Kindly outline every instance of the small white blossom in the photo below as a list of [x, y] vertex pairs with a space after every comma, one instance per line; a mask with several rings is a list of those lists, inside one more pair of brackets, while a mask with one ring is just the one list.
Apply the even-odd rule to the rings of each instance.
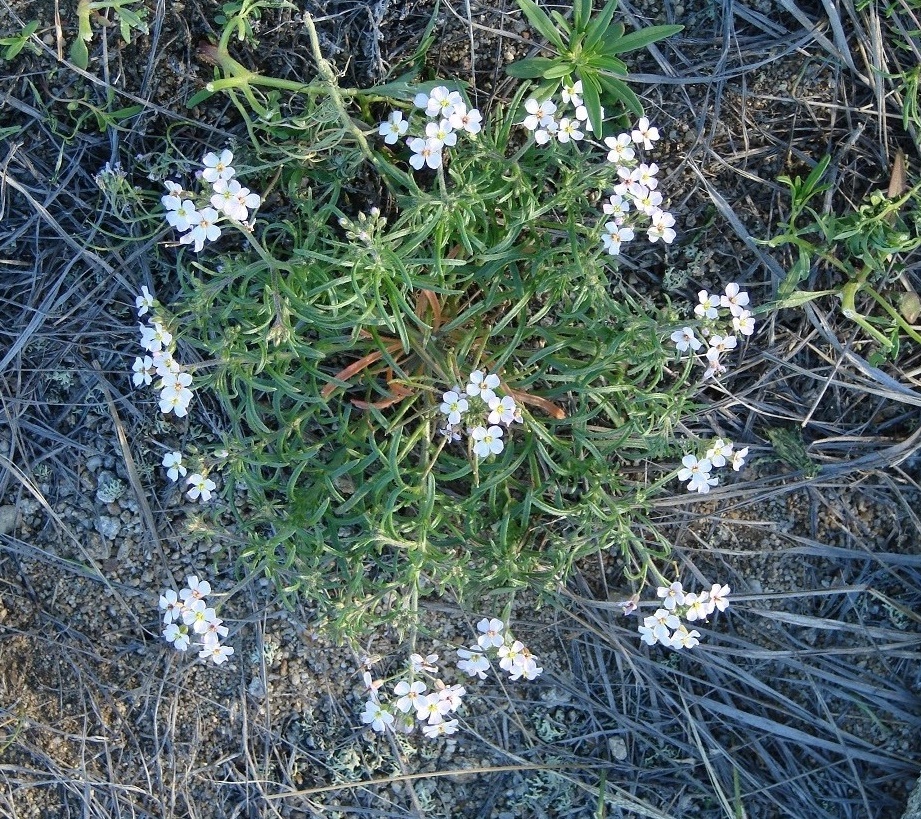
[[186, 468], [182, 463], [183, 457], [181, 452], [176, 451], [166, 453], [163, 458], [162, 464], [167, 470], [167, 476], [174, 482], [178, 480], [180, 476], [185, 476], [187, 472]]

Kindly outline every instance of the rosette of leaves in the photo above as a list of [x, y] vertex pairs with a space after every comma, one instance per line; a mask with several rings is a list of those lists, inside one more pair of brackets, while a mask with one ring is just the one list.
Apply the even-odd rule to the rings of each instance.
[[592, 15], [592, 0], [574, 0], [571, 21], [554, 10], [548, 15], [532, 0], [516, 0], [531, 24], [547, 42], [545, 49], [556, 53], [552, 57], [538, 56], [526, 58], [507, 66], [506, 72], [514, 77], [541, 81], [537, 96], [542, 100], [553, 94], [563, 82], [582, 81], [583, 97], [589, 116], [590, 129], [600, 135], [602, 100], [622, 104], [637, 116], [642, 116], [643, 108], [637, 96], [621, 78], [628, 76], [627, 66], [617, 55], [642, 48], [684, 30], [682, 25], [657, 25], [626, 34], [624, 24], [612, 22], [618, 0], [610, 0], [598, 14]]

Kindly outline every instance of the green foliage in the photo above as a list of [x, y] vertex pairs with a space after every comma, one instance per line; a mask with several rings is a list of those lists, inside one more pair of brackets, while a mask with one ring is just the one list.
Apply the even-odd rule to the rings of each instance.
[[526, 58], [508, 66], [506, 70], [512, 77], [542, 80], [538, 95], [542, 100], [552, 94], [564, 82], [582, 81], [584, 101], [589, 114], [590, 127], [597, 134], [601, 133], [602, 103], [621, 104], [637, 116], [642, 116], [643, 109], [637, 96], [621, 78], [627, 76], [627, 66], [617, 55], [642, 48], [684, 30], [681, 25], [657, 25], [627, 34], [622, 23], [613, 23], [617, 0], [609, 0], [600, 12], [592, 16], [592, 0], [575, 0], [571, 21], [554, 11], [549, 16], [532, 0], [516, 0], [530, 23], [547, 42], [546, 48], [555, 56]]
[[78, 35], [71, 47], [69, 56], [72, 62], [84, 71], [89, 65], [89, 54], [87, 45], [92, 39], [93, 34], [91, 24], [92, 15], [111, 11], [118, 18], [120, 34], [124, 42], [130, 43], [132, 29], [145, 34], [149, 33], [146, 21], [147, 10], [140, 0], [79, 0], [76, 11], [78, 23]]
[[[879, 347], [872, 360], [896, 355], [904, 336], [921, 344], [921, 336], [913, 325], [921, 308], [917, 295], [904, 274], [904, 257], [921, 246], [921, 185], [916, 185], [904, 192], [872, 191], [855, 210], [841, 215], [816, 209], [816, 199], [830, 189], [824, 179], [830, 160], [826, 155], [805, 178], [780, 176], [778, 180], [789, 187], [791, 194], [790, 216], [782, 226], [780, 234], [766, 243], [772, 247], [790, 246], [796, 255], [789, 272], [779, 289], [777, 307], [794, 307], [824, 296], [834, 295], [840, 299], [842, 315], [860, 326]], [[811, 278], [818, 267], [830, 274], [829, 290], [799, 290], [800, 285]], [[893, 176], [902, 175], [899, 158]]]
[[5, 47], [1, 56], [5, 61], [12, 61], [21, 53], [24, 48], [28, 48], [33, 54], [37, 54], [41, 51], [31, 38], [37, 29], [39, 24], [38, 20], [34, 20], [26, 25], [20, 33], [5, 37], [0, 38], [0, 45]]
[[[679, 318], [668, 308], [640, 298], [621, 282], [599, 239], [597, 195], [616, 183], [616, 167], [559, 146], [517, 149], [516, 123], [525, 87], [506, 105], [497, 105], [479, 135], [452, 148], [449, 165], [420, 176], [405, 171], [388, 146], [367, 141], [371, 104], [412, 99], [417, 90], [403, 78], [365, 93], [340, 89], [313, 36], [320, 76], [304, 86], [254, 74], [228, 58], [223, 39], [214, 53], [226, 76], [215, 80], [244, 113], [252, 142], [252, 163], [273, 179], [272, 213], [244, 231], [245, 249], [209, 265], [207, 255], [178, 259], [182, 291], [173, 326], [207, 363], [195, 378], [215, 392], [231, 422], [226, 443], [230, 483], [245, 486], [249, 496], [238, 522], [250, 539], [243, 555], [249, 566], [271, 578], [283, 594], [306, 597], [341, 636], [356, 638], [382, 622], [412, 628], [420, 595], [451, 593], [463, 601], [528, 586], [554, 591], [577, 559], [603, 549], [620, 551], [628, 575], [641, 581], [668, 549], [645, 519], [646, 499], [662, 484], [649, 484], [646, 461], [672, 455], [673, 428], [690, 408], [690, 365], [676, 367], [669, 336]], [[441, 396], [478, 368], [497, 373], [524, 416], [506, 432], [505, 449], [495, 457], [476, 458], [469, 442], [450, 442], [442, 433]], [[265, 116], [267, 87], [299, 94], [298, 114]]]

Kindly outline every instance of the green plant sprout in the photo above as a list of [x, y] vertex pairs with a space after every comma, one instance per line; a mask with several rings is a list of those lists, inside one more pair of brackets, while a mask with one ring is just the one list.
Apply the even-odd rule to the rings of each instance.
[[[903, 257], [921, 246], [921, 184], [902, 192], [899, 180], [903, 172], [896, 170], [890, 190], [871, 192], [857, 210], [840, 216], [834, 213], [820, 213], [812, 204], [817, 197], [829, 189], [829, 183], [822, 181], [832, 158], [824, 156], [806, 178], [781, 176], [779, 180], [791, 189], [790, 217], [783, 224], [781, 234], [766, 242], [769, 247], [793, 246], [797, 257], [778, 291], [777, 307], [794, 307], [824, 296], [836, 296], [840, 301], [842, 315], [859, 326], [881, 349], [870, 359], [875, 362], [897, 354], [901, 339], [905, 336], [921, 344], [921, 335], [914, 325], [921, 310], [921, 302], [904, 273]], [[808, 279], [819, 263], [837, 273], [840, 279], [831, 289], [814, 291], [798, 290], [799, 285]], [[902, 293], [892, 292], [896, 282], [901, 284]], [[883, 312], [871, 312], [874, 305]]]
[[24, 48], [28, 48], [33, 54], [39, 54], [41, 49], [31, 40], [32, 36], [38, 28], [39, 20], [34, 20], [26, 25], [20, 33], [0, 38], [0, 45], [5, 47], [1, 58], [7, 61], [12, 61], [21, 53]]
[[682, 25], [656, 25], [626, 35], [623, 23], [612, 22], [619, 0], [609, 0], [598, 15], [592, 16], [592, 0], [574, 0], [572, 18], [568, 20], [554, 10], [549, 16], [532, 0], [516, 0], [531, 25], [547, 40], [546, 49], [555, 52], [553, 57], [533, 57], [524, 59], [507, 66], [506, 72], [516, 78], [543, 80], [535, 96], [542, 100], [556, 91], [565, 80], [571, 84], [581, 81], [591, 129], [596, 134], [601, 134], [602, 100], [610, 100], [610, 104], [621, 104], [638, 117], [643, 115], [643, 109], [638, 97], [621, 78], [627, 76], [627, 66], [617, 55], [642, 48], [682, 31]]
[[130, 43], [132, 29], [147, 35], [148, 29], [146, 21], [147, 10], [139, 0], [79, 0], [76, 11], [78, 26], [77, 38], [72, 45], [69, 54], [71, 61], [81, 69], [86, 70], [89, 63], [89, 55], [87, 44], [92, 41], [93, 34], [90, 17], [101, 12], [112, 11], [118, 19], [121, 38], [126, 43]]

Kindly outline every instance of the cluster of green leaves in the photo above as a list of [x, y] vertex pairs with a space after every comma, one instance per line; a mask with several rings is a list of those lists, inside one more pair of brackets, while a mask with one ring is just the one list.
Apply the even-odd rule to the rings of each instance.
[[[418, 87], [399, 80], [365, 93], [339, 89], [311, 30], [321, 76], [307, 85], [256, 75], [225, 52], [231, 20], [213, 56], [221, 72], [205, 93], [227, 92], [244, 116], [251, 140], [250, 164], [268, 169], [276, 186], [242, 252], [209, 265], [206, 257], [179, 257], [183, 287], [175, 324], [210, 364], [197, 377], [213, 388], [231, 421], [227, 444], [231, 480], [247, 486], [249, 501], [238, 522], [251, 539], [243, 557], [287, 594], [305, 596], [341, 636], [355, 638], [383, 622], [414, 627], [419, 595], [450, 592], [466, 600], [526, 586], [554, 590], [578, 558], [601, 549], [620, 549], [628, 575], [643, 578], [665, 550], [644, 516], [651, 487], [640, 463], [672, 453], [672, 429], [689, 408], [690, 366], [675, 368], [669, 334], [678, 320], [669, 308], [648, 303], [622, 285], [598, 238], [602, 220], [596, 197], [615, 185], [616, 168], [561, 145], [521, 149], [517, 123], [528, 83], [505, 105], [496, 105], [481, 133], [451, 149], [447, 166], [417, 178], [385, 144], [369, 144], [365, 131], [381, 102], [408, 110]], [[509, 430], [502, 454], [477, 460], [466, 441], [449, 442], [442, 433], [441, 396], [478, 368], [496, 372], [524, 412], [524, 423]], [[303, 110], [286, 117], [262, 90], [296, 92]], [[368, 124], [355, 127], [359, 110]]]
[[681, 25], [656, 25], [626, 34], [624, 24], [612, 21], [619, 0], [609, 0], [598, 14], [592, 16], [592, 0], [574, 0], [571, 19], [567, 20], [558, 11], [545, 12], [532, 0], [516, 0], [530, 23], [546, 41], [544, 49], [553, 53], [552, 57], [530, 57], [509, 65], [505, 70], [513, 77], [542, 81], [535, 95], [542, 100], [551, 96], [564, 81], [571, 83], [581, 79], [583, 86], [583, 98], [588, 112], [591, 129], [597, 134], [601, 134], [602, 102], [606, 103], [610, 110], [618, 110], [622, 104], [638, 117], [644, 113], [639, 99], [624, 81], [628, 67], [618, 55], [642, 48], [684, 30]]
[[[796, 256], [789, 273], [779, 289], [778, 307], [796, 306], [820, 297], [835, 296], [840, 299], [842, 316], [857, 323], [878, 346], [872, 357], [873, 362], [897, 354], [905, 337], [921, 344], [921, 337], [914, 325], [921, 313], [921, 301], [905, 274], [905, 257], [921, 247], [921, 185], [915, 185], [906, 191], [899, 177], [905, 172], [896, 159], [895, 182], [888, 191], [871, 191], [857, 208], [842, 214], [820, 211], [814, 204], [831, 186], [824, 179], [831, 159], [826, 155], [805, 178], [778, 177], [791, 191], [790, 216], [782, 225], [780, 234], [768, 241], [769, 247], [792, 246]], [[826, 274], [829, 288], [820, 290], [799, 290], [801, 283], [814, 280], [820, 274]]]
[[24, 26], [22, 30], [18, 33], [0, 38], [0, 46], [4, 47], [2, 54], [2, 59], [9, 61], [13, 60], [26, 48], [33, 53], [39, 53], [39, 49], [32, 38], [38, 28], [39, 22], [35, 20]]
[[147, 10], [140, 0], [79, 0], [76, 11], [78, 26], [78, 34], [70, 49], [69, 55], [72, 62], [84, 71], [89, 65], [89, 53], [87, 44], [92, 41], [93, 34], [91, 19], [94, 14], [112, 13], [117, 17], [122, 40], [127, 43], [131, 43], [132, 29], [144, 34], [149, 33], [146, 21]]

